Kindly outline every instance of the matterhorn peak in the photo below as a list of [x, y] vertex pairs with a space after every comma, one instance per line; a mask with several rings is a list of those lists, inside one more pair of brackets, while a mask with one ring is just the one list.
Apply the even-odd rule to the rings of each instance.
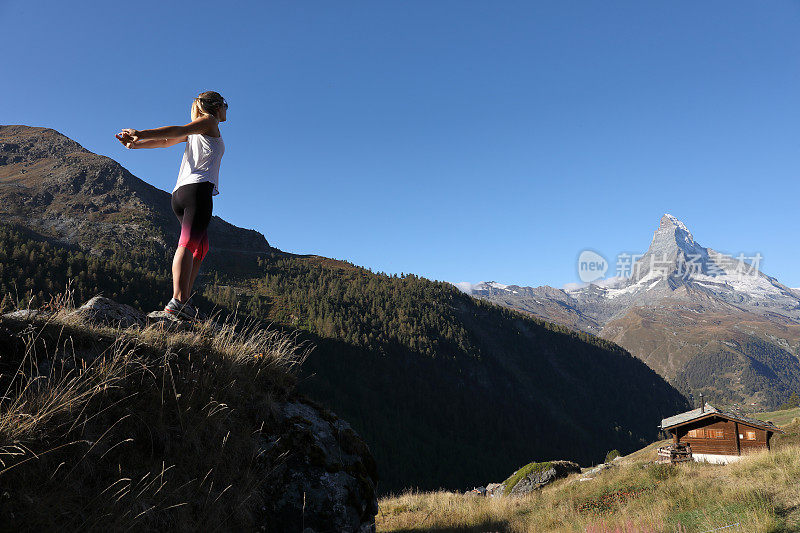
[[695, 241], [685, 224], [673, 215], [666, 213], [661, 217], [659, 225], [654, 234], [647, 252], [636, 261], [629, 283], [634, 284], [644, 279], [649, 280], [656, 278], [664, 279], [684, 272], [687, 262], [692, 262], [692, 268], [701, 272], [707, 272], [708, 250]]
[[653, 236], [649, 251], [670, 256], [678, 250], [682, 250], [684, 253], [691, 254], [701, 253], [702, 247], [696, 243], [692, 235], [684, 223], [671, 214], [667, 213], [662, 216], [658, 227]]
[[674, 216], [666, 212], [662, 217], [660, 221], [660, 225], [663, 226], [670, 224], [675, 227], [682, 230], [687, 233], [691, 236], [691, 235], [684, 223]]

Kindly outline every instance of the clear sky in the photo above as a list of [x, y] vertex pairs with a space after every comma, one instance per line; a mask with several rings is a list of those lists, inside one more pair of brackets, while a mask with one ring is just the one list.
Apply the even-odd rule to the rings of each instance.
[[237, 225], [256, 229], [281, 250], [345, 259], [380, 272], [412, 272], [432, 279], [560, 286], [577, 280], [576, 258], [587, 247], [611, 259], [621, 252], [644, 252], [663, 212], [682, 219], [700, 243], [728, 253], [762, 254], [761, 269], [790, 286], [800, 286], [799, 205], [800, 193], [800, 1], [671, 1], [667, 2], [370, 0], [366, 1], [150, 2], [0, 0], [2, 39], [0, 67], [0, 123], [53, 127], [90, 150], [114, 158], [143, 180], [170, 192], [175, 182], [183, 148], [126, 151], [113, 136], [123, 127], [142, 129], [188, 122], [190, 100], [202, 90], [218, 90], [229, 101], [228, 121], [220, 127], [226, 143], [214, 213]]

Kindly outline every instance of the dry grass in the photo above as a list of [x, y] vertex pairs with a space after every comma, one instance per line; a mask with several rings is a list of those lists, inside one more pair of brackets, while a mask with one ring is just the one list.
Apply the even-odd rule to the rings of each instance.
[[787, 409], [765, 412], [754, 413], [752, 416], [758, 419], [766, 421], [770, 421], [776, 425], [781, 426], [789, 424], [795, 419], [800, 419], [800, 407], [796, 408]]
[[84, 323], [70, 315], [73, 307], [68, 294], [52, 301], [46, 315], [30, 320], [0, 320], [0, 424], [0, 530], [83, 531], [169, 530], [174, 531], [253, 530], [260, 521], [259, 487], [266, 483], [275, 465], [262, 461], [261, 435], [269, 432], [275, 401], [289, 397], [295, 382], [295, 370], [309, 353], [308, 347], [299, 346], [291, 335], [235, 320], [202, 323], [191, 331], [176, 333], [157, 328], [114, 328]]
[[647, 453], [625, 459], [618, 467], [604, 471], [591, 481], [579, 481], [580, 475], [573, 475], [542, 490], [522, 498], [507, 497], [485, 498], [448, 492], [423, 493], [410, 492], [381, 499], [377, 522], [379, 531], [409, 531], [464, 532], [505, 531], [522, 533], [550, 531], [623, 532], [702, 532], [732, 526], [718, 531], [776, 532], [800, 530], [800, 492], [797, 481], [800, 471], [800, 446], [794, 445], [772, 452], [763, 452], [744, 457], [740, 462], [725, 466], [693, 463], [672, 466], [651, 464]]

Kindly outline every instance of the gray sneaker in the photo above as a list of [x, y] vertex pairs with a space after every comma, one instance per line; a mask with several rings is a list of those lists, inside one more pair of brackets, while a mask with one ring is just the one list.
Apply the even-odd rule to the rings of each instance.
[[197, 311], [187, 303], [182, 303], [175, 298], [172, 298], [164, 309], [164, 312], [182, 319], [189, 320], [195, 320], [197, 317]]

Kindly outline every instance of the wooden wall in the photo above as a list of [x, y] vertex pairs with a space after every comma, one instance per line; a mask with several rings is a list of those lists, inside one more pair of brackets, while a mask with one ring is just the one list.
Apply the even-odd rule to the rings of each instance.
[[[740, 444], [742, 452], [743, 453], [754, 450], [768, 448], [767, 437], [768, 439], [767, 431], [759, 428], [755, 428], [739, 423], [739, 432], [741, 435]], [[754, 431], [755, 433], [756, 440], [747, 440], [747, 431]]]
[[[766, 430], [752, 427], [747, 425], [718, 417], [711, 417], [706, 419], [685, 424], [671, 430], [677, 441], [690, 444], [693, 453], [727, 455], [739, 455], [740, 447], [742, 453], [758, 449], [768, 448]], [[688, 437], [687, 432], [693, 429], [721, 429], [723, 433], [722, 438], [696, 437]], [[746, 431], [755, 431], [756, 440], [746, 440]], [[739, 441], [739, 447], [737, 447], [737, 438], [736, 429], [738, 425], [738, 433], [743, 436]]]

